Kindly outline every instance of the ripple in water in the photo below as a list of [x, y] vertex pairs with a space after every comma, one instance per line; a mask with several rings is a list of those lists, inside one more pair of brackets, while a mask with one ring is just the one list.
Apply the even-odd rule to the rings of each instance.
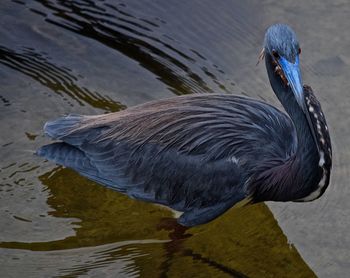
[[[24, 74], [32, 78], [61, 96], [72, 106], [71, 101], [66, 98], [68, 96], [79, 104], [82, 105], [89, 105], [93, 107], [102, 109], [109, 112], [114, 112], [126, 108], [124, 105], [98, 93], [89, 91], [87, 88], [78, 86], [78, 78], [74, 76], [70, 70], [65, 68], [61, 68], [48, 61], [48, 58], [41, 54], [30, 48], [24, 48], [20, 53], [0, 45], [0, 63]], [[4, 98], [0, 98], [7, 105], [9, 105], [9, 101]]]

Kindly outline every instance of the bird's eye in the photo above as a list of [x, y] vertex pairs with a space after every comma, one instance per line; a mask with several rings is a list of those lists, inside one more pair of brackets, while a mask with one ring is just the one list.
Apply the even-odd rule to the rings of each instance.
[[299, 56], [301, 53], [301, 48], [299, 47], [298, 52]]
[[278, 51], [272, 50], [272, 55], [277, 59], [280, 57], [278, 53], [276, 52]]

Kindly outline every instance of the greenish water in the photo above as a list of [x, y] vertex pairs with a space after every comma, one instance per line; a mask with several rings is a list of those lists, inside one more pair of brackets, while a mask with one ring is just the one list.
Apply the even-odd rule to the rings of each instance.
[[[350, 103], [347, 82], [350, 71], [350, 39], [346, 35], [350, 27], [349, 17], [350, 5], [342, 1], [312, 2], [272, 1], [88, 1], [14, 1], [2, 2], [0, 11], [0, 277], [257, 277], [346, 277], [350, 266], [350, 208], [347, 180], [349, 173], [349, 136]], [[326, 193], [320, 200], [307, 204], [283, 203], [270, 203], [233, 209], [211, 223], [187, 230], [185, 239], [176, 239], [163, 221], [173, 215], [168, 210], [151, 204], [135, 201], [81, 177], [73, 171], [56, 166], [33, 155], [36, 148], [50, 141], [42, 135], [42, 126], [46, 121], [68, 113], [94, 114], [118, 111], [143, 102], [183, 94], [221, 92], [247, 95], [279, 105], [270, 88], [263, 64], [255, 67], [261, 47], [265, 28], [274, 22], [288, 22], [297, 31], [302, 47], [302, 69], [304, 81], [312, 86], [321, 102], [330, 127], [335, 153], [332, 181]]]

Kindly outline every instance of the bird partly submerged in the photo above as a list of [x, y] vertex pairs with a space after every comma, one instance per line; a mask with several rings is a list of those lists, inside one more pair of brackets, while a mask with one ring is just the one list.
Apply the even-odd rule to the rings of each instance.
[[268, 28], [265, 35], [264, 47], [259, 60], [264, 58], [269, 79], [274, 92], [282, 104], [287, 114], [264, 102], [242, 96], [211, 94], [184, 96], [150, 102], [120, 112], [93, 116], [69, 115], [46, 123], [44, 129], [46, 134], [52, 138], [61, 141], [41, 147], [38, 151], [38, 155], [75, 170], [84, 176], [114, 190], [124, 193], [135, 199], [164, 205], [181, 212], [178, 222], [184, 226], [193, 226], [211, 221], [239, 202], [246, 201], [253, 203], [265, 201], [311, 201], [317, 199], [325, 192], [330, 180], [332, 159], [330, 138], [325, 118], [319, 103], [310, 87], [303, 86], [299, 66], [300, 47], [295, 33], [288, 25], [277, 24]]

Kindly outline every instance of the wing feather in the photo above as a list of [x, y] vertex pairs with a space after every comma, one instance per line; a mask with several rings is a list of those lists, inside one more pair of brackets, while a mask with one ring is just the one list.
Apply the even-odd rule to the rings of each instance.
[[[94, 116], [70, 115], [46, 124], [45, 131], [50, 137], [63, 141], [65, 145], [75, 149], [84, 159], [78, 159], [71, 163], [61, 159], [62, 153], [50, 150], [46, 145], [46, 156], [44, 152], [39, 153], [47, 158], [72, 168], [90, 178], [116, 190], [123, 192], [134, 198], [166, 205], [177, 210], [185, 212], [179, 222], [189, 226], [210, 221], [239, 201], [247, 197], [250, 193], [244, 185], [250, 170], [254, 168], [254, 164], [263, 161], [266, 157], [283, 160], [293, 153], [296, 142], [295, 130], [288, 116], [264, 102], [242, 97], [226, 95], [199, 95], [178, 97], [145, 104], [116, 113]], [[286, 134], [291, 134], [286, 141], [286, 136], [279, 137]]]

